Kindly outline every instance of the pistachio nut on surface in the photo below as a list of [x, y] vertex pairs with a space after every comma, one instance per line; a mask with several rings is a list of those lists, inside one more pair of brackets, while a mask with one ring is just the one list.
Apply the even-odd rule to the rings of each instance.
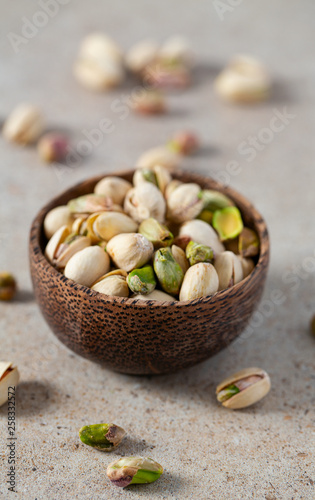
[[212, 295], [218, 291], [219, 281], [217, 273], [212, 264], [201, 262], [203, 263], [198, 263], [189, 268], [184, 277], [179, 296], [180, 301], [193, 300], [198, 298]]
[[142, 457], [124, 457], [111, 463], [107, 469], [107, 475], [113, 485], [120, 487], [125, 487], [134, 484], [147, 484], [155, 481], [160, 477], [163, 472], [162, 466], [150, 458]]
[[56, 162], [60, 162], [65, 159], [69, 151], [69, 146], [70, 146], [68, 137], [63, 134], [56, 132], [50, 132], [52, 133], [47, 133], [42, 136], [37, 144], [37, 148], [40, 158], [44, 161], [48, 163]]
[[99, 246], [90, 246], [76, 253], [71, 257], [66, 266], [63, 274], [68, 278], [82, 285], [90, 286], [101, 276], [109, 271], [110, 265], [110, 260], [108, 254]]
[[12, 362], [0, 361], [0, 406], [6, 403], [8, 399], [8, 391], [9, 387], [16, 387], [19, 381], [20, 375], [17, 367], [14, 367]]
[[125, 233], [113, 237], [107, 244], [107, 252], [118, 269], [123, 269], [128, 272], [132, 271], [132, 270], [143, 266], [151, 259], [154, 249], [153, 244], [141, 234], [137, 233]]
[[147, 294], [153, 292], [156, 286], [156, 281], [153, 270], [152, 266], [148, 265], [139, 269], [135, 269], [128, 274], [127, 281], [129, 288], [133, 293], [140, 294]]
[[241, 214], [238, 208], [234, 206], [229, 206], [222, 209], [215, 211], [213, 215], [212, 224], [214, 228], [218, 233], [220, 237], [221, 241], [223, 241], [235, 238], [242, 232], [243, 228], [243, 223], [242, 219]]
[[141, 222], [138, 231], [150, 241], [151, 241], [156, 249], [162, 247], [170, 246], [172, 243], [174, 238], [173, 235], [167, 227], [155, 219], [151, 217]]
[[43, 131], [44, 128], [42, 115], [39, 109], [34, 105], [27, 103], [22, 103], [15, 108], [8, 117], [5, 122], [2, 131], [6, 140], [24, 145], [35, 142]]
[[229, 251], [224, 252], [216, 256], [214, 265], [218, 275], [219, 279], [219, 290], [223, 290], [232, 286], [240, 282], [243, 278], [243, 272], [242, 265], [239, 259], [233, 252]]
[[13, 299], [16, 294], [17, 288], [17, 284], [15, 279], [13, 275], [10, 273], [1, 270], [0, 275], [0, 301], [9, 301]]
[[128, 69], [132, 72], [140, 75], [146, 67], [153, 63], [158, 53], [159, 47], [157, 43], [153, 40], [149, 39], [145, 39], [136, 43], [127, 50], [125, 57], [125, 63]]
[[238, 409], [245, 408], [256, 403], [268, 394], [271, 386], [269, 375], [264, 370], [254, 367], [244, 369], [228, 377], [219, 384], [216, 389], [217, 399], [224, 406], [231, 409]]
[[186, 249], [186, 256], [191, 266], [199, 262], [207, 262], [212, 263], [214, 258], [214, 253], [212, 249], [213, 248], [207, 247], [209, 246], [199, 244], [193, 241], [190, 241], [187, 246]]
[[155, 252], [153, 264], [155, 273], [162, 288], [165, 292], [171, 295], [178, 295], [184, 276], [183, 271], [181, 267], [175, 259], [170, 248], [166, 247], [160, 249]]
[[88, 425], [82, 427], [79, 432], [79, 436], [82, 442], [87, 445], [102, 451], [108, 452], [112, 451], [117, 448], [126, 435], [126, 433], [124, 429], [112, 423], [103, 423], [101, 424]]
[[147, 168], [152, 168], [157, 165], [160, 165], [170, 170], [178, 168], [180, 164], [181, 160], [181, 155], [174, 152], [165, 146], [161, 146], [150, 149], [141, 155], [136, 163], [136, 167]]
[[114, 204], [122, 205], [125, 197], [128, 191], [132, 188], [132, 184], [124, 179], [116, 176], [108, 176], [100, 180], [96, 185], [94, 189], [95, 194], [101, 195], [110, 198]]
[[169, 145], [170, 149], [180, 154], [185, 155], [189, 155], [195, 152], [199, 147], [199, 140], [197, 136], [193, 132], [187, 131], [181, 131], [176, 133], [170, 141], [168, 145]]
[[179, 232], [179, 236], [188, 236], [192, 240], [196, 242], [211, 247], [216, 254], [226, 251], [223, 245], [219, 240], [218, 235], [210, 225], [204, 221], [195, 219], [190, 221], [185, 222], [180, 228]]

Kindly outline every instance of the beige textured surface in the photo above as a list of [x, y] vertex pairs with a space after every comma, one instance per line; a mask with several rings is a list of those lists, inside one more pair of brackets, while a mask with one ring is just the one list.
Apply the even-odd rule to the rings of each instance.
[[[228, 9], [221, 21], [212, 1], [106, 1], [70, 1], [15, 53], [7, 38], [9, 31], [20, 35], [24, 16], [29, 19], [41, 9], [37, 3], [18, 0], [1, 5], [1, 63], [0, 82], [2, 119], [20, 100], [32, 101], [42, 107], [50, 127], [59, 127], [71, 131], [75, 145], [84, 138], [82, 130], [95, 128], [102, 118], [111, 118], [115, 128], [84, 162], [62, 173], [42, 164], [33, 148], [20, 148], [1, 142], [1, 199], [0, 266], [16, 273], [21, 291], [14, 303], [0, 305], [1, 358], [17, 362], [21, 372], [18, 402], [17, 479], [18, 498], [43, 500], [143, 498], [154, 499], [267, 499], [314, 499], [314, 356], [315, 342], [308, 332], [309, 317], [315, 312], [314, 193], [315, 178], [314, 163], [315, 105], [314, 76], [314, 4], [311, 0], [262, 2], [246, 0]], [[185, 162], [185, 168], [211, 174], [226, 172], [226, 164], [235, 159], [241, 170], [228, 181], [252, 200], [268, 221], [272, 243], [272, 256], [269, 278], [262, 305], [250, 333], [211, 360], [180, 374], [155, 378], [126, 376], [109, 372], [72, 354], [57, 341], [47, 327], [33, 299], [28, 271], [27, 242], [29, 225], [36, 212], [47, 200], [65, 187], [91, 175], [132, 165], [143, 150], [164, 142], [172, 132], [183, 127], [195, 128], [206, 145], [203, 152]], [[179, 32], [189, 36], [198, 55], [195, 83], [189, 91], [168, 96], [171, 112], [165, 117], [142, 118], [131, 114], [124, 120], [109, 108], [113, 100], [129, 94], [135, 83], [129, 82], [109, 95], [95, 95], [79, 87], [72, 78], [71, 67], [81, 36], [95, 29], [107, 31], [125, 48], [131, 43], [148, 36], [162, 40], [168, 35]], [[242, 108], [221, 103], [212, 91], [213, 78], [225, 62], [236, 52], [247, 52], [262, 58], [268, 66], [276, 82], [273, 99], [262, 105]], [[272, 389], [267, 398], [252, 409], [232, 413], [216, 404], [214, 394], [216, 384], [231, 372], [253, 364], [265, 368], [272, 378]], [[165, 475], [154, 484], [123, 491], [109, 485], [105, 475], [106, 464], [121, 454], [141, 454], [151, 456], [165, 467]], [[78, 430], [83, 424], [112, 420], [128, 431], [129, 437], [116, 453], [107, 456], [79, 443]], [[268, 139], [268, 132], [261, 132], [284, 106], [293, 117], [266, 145], [258, 144], [260, 150], [252, 161], [237, 149], [241, 143], [260, 133]], [[14, 498], [7, 490], [6, 407], [1, 407], [0, 499]], [[282, 298], [278, 301], [275, 290], [281, 290]], [[224, 0], [223, 5], [237, 4]]]

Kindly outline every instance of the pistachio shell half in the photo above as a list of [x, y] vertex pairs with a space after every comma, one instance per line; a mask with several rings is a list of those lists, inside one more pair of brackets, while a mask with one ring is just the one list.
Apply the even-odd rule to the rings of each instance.
[[152, 169], [144, 168], [137, 168], [133, 176], [133, 183], [134, 187], [136, 187], [146, 182], [150, 182], [155, 185], [157, 185], [156, 178], [156, 177]]
[[96, 235], [101, 239], [108, 241], [115, 236], [122, 233], [129, 233], [136, 232], [138, 228], [138, 224], [131, 218], [125, 214], [118, 212], [104, 212], [96, 217], [93, 225], [93, 229]]
[[12, 367], [13, 363], [11, 362], [0, 361], [0, 406], [7, 402], [8, 398], [8, 387], [16, 387], [20, 378], [19, 373], [17, 367]]
[[70, 231], [68, 227], [69, 226], [63, 225], [56, 231], [50, 239], [45, 249], [45, 255], [47, 259], [51, 262], [53, 262], [55, 258], [57, 250], [59, 247], [65, 240], [70, 234]]
[[165, 193], [166, 188], [172, 180], [172, 177], [169, 171], [164, 166], [160, 165], [154, 165], [153, 169], [158, 187], [163, 194]]
[[214, 265], [218, 275], [219, 279], [219, 290], [223, 290], [232, 286], [240, 282], [243, 278], [243, 272], [241, 263], [237, 256], [233, 252], [229, 251], [224, 252], [216, 256]]
[[180, 266], [184, 274], [186, 273], [189, 267], [189, 263], [186, 257], [185, 251], [183, 249], [176, 245], [172, 245], [171, 249], [173, 257]]
[[141, 222], [138, 231], [140, 233], [144, 236], [150, 241], [151, 241], [156, 249], [162, 247], [171, 246], [173, 239], [173, 235], [166, 226], [162, 224], [154, 218], [151, 217]]
[[220, 242], [217, 234], [211, 226], [205, 222], [201, 220], [192, 220], [184, 223], [180, 228], [179, 232], [179, 236], [188, 236], [192, 240], [196, 242], [207, 246], [213, 249], [215, 253], [219, 253], [224, 252], [225, 249], [222, 243]]
[[220, 237], [221, 241], [235, 238], [242, 232], [243, 228], [243, 223], [242, 219], [241, 214], [238, 208], [234, 206], [230, 206], [219, 210], [215, 211], [213, 217], [212, 224], [218, 233]]
[[257, 402], [267, 395], [271, 386], [269, 375], [264, 370], [254, 367], [244, 369], [230, 376], [224, 380], [217, 386], [216, 391], [218, 401], [224, 406], [231, 409], [239, 409], [247, 407]]
[[114, 176], [108, 176], [100, 180], [96, 185], [94, 189], [95, 194], [102, 195], [111, 198], [114, 204], [122, 205], [127, 192], [132, 188], [131, 183], [122, 178]]
[[200, 297], [208, 296], [212, 295], [218, 291], [219, 281], [217, 273], [215, 269], [212, 264], [206, 263], [198, 263], [189, 268], [184, 277], [179, 296], [180, 301], [192, 300], [196, 299]]
[[101, 276], [109, 271], [110, 265], [110, 260], [108, 254], [99, 246], [90, 246], [74, 254], [68, 262], [64, 271], [64, 275], [68, 278], [78, 283], [89, 287]]
[[132, 271], [133, 269], [142, 267], [149, 261], [152, 256], [154, 248], [152, 243], [141, 234], [137, 233], [124, 233], [113, 237], [107, 244], [107, 251], [114, 263], [118, 268], [123, 269], [128, 272]]
[[127, 213], [137, 222], [141, 222], [147, 218], [152, 217], [156, 219], [160, 222], [164, 222], [165, 217], [166, 205], [164, 198], [160, 190], [153, 184], [149, 182], [145, 182], [130, 190], [125, 197], [124, 208]]
[[55, 256], [53, 263], [56, 267], [60, 269], [64, 268], [73, 255], [78, 252], [91, 245], [91, 241], [90, 238], [72, 233], [60, 244], [56, 251]]

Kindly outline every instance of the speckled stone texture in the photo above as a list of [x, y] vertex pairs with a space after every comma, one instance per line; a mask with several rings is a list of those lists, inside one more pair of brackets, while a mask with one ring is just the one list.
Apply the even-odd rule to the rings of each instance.
[[[220, 3], [228, 6], [221, 20], [212, 0], [147, 2], [143, 0], [104, 2], [78, 0], [62, 6], [35, 35], [19, 45], [19, 51], [16, 55], [6, 35], [11, 32], [21, 35], [24, 18], [31, 19], [41, 8], [38, 3], [17, 1], [1, 5], [1, 114], [3, 119], [16, 103], [26, 100], [36, 103], [44, 110], [49, 128], [60, 128], [69, 132], [76, 146], [85, 138], [84, 132], [97, 128], [102, 117], [112, 120], [113, 128], [83, 161], [62, 169], [42, 165], [33, 147], [21, 148], [5, 143], [1, 138], [0, 256], [1, 268], [13, 271], [19, 280], [20, 291], [14, 303], [0, 305], [1, 358], [10, 359], [19, 365], [21, 376], [17, 406], [17, 495], [7, 492], [7, 408], [0, 408], [0, 498], [31, 500], [87, 500], [138, 499], [293, 500], [314, 498], [314, 356], [315, 342], [309, 332], [309, 319], [315, 311], [314, 193], [315, 175], [313, 165], [315, 150], [314, 21], [315, 7], [313, 0], [264, 2], [244, 0], [236, 6], [227, 0]], [[38, 210], [51, 198], [66, 188], [88, 177], [131, 166], [145, 149], [165, 142], [175, 130], [188, 127], [200, 134], [205, 149], [194, 157], [185, 159], [184, 168], [225, 181], [249, 198], [266, 219], [271, 237], [271, 264], [263, 299], [248, 329], [228, 348], [207, 362], [173, 375], [154, 377], [137, 377], [113, 373], [71, 353], [53, 336], [34, 301], [28, 267], [27, 243], [30, 224]], [[135, 41], [148, 36], [162, 40], [174, 33], [184, 33], [189, 37], [198, 56], [193, 86], [188, 91], [168, 94], [170, 113], [164, 117], [142, 117], [129, 114], [124, 120], [110, 108], [112, 101], [130, 94], [135, 84], [131, 81], [107, 95], [90, 93], [77, 85], [70, 72], [80, 39], [94, 29], [107, 31], [125, 48]], [[269, 67], [275, 82], [273, 98], [262, 105], [240, 107], [224, 104], [212, 93], [213, 78], [230, 57], [236, 52], [247, 52], [262, 58]], [[269, 395], [253, 408], [232, 412], [217, 405], [214, 395], [216, 384], [232, 371], [255, 365], [264, 368], [270, 375], [273, 384]], [[123, 491], [110, 485], [105, 474], [107, 463], [126, 454], [141, 454], [152, 457], [164, 466], [165, 474], [153, 485], [134, 487]], [[112, 454], [98, 452], [79, 443], [78, 430], [83, 424], [111, 421], [127, 429], [128, 437], [120, 448]], [[280, 112], [284, 127], [273, 134], [265, 131]]]

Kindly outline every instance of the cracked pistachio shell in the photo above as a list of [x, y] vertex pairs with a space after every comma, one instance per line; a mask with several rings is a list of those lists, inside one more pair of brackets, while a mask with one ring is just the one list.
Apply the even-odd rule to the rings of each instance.
[[238, 208], [234, 206], [230, 206], [214, 212], [212, 223], [213, 227], [218, 233], [220, 237], [221, 241], [223, 241], [235, 238], [242, 232], [243, 228], [243, 223], [242, 219], [241, 214]]
[[13, 299], [15, 295], [17, 290], [17, 286], [16, 281], [13, 275], [7, 272], [2, 271], [4, 272], [0, 272], [0, 301], [9, 301]]
[[218, 401], [222, 402], [222, 405], [231, 409], [239, 409], [247, 407], [257, 402], [267, 395], [271, 386], [269, 375], [264, 370], [254, 367], [244, 369], [230, 376], [224, 380], [217, 386], [216, 391]]
[[68, 207], [71, 213], [75, 213], [92, 214], [90, 213], [105, 211], [114, 209], [114, 205], [111, 198], [101, 195], [92, 193], [70, 200], [68, 203]]
[[43, 131], [44, 128], [42, 115], [39, 109], [31, 104], [26, 103], [22, 103], [15, 108], [8, 117], [4, 124], [2, 131], [6, 140], [24, 145], [35, 142]]
[[170, 183], [166, 186], [164, 194], [165, 195], [165, 199], [168, 200], [168, 199], [175, 190], [176, 189], [183, 184], [182, 182], [176, 179], [172, 179]]
[[212, 248], [216, 254], [219, 253], [224, 252], [225, 249], [222, 243], [220, 242], [217, 234], [211, 226], [207, 223], [201, 220], [195, 220], [187, 221], [181, 226], [179, 232], [179, 236], [185, 236], [190, 237], [190, 239], [200, 244], [208, 246]]
[[63, 225], [55, 232], [48, 242], [45, 249], [45, 255], [47, 259], [51, 262], [53, 262], [55, 258], [57, 250], [59, 247], [65, 240], [70, 234], [70, 231], [68, 227], [69, 226]]
[[64, 275], [68, 278], [82, 285], [89, 287], [101, 276], [109, 271], [110, 267], [110, 260], [108, 254], [99, 246], [90, 246], [74, 254], [68, 262], [64, 271]]
[[167, 186], [172, 181], [172, 177], [169, 171], [164, 167], [160, 165], [153, 166], [153, 170], [155, 174], [157, 185], [161, 192], [164, 194]]
[[141, 234], [137, 233], [124, 233], [113, 237], [107, 244], [107, 251], [112, 260], [117, 267], [126, 271], [129, 272], [137, 268], [143, 267], [152, 257], [154, 249], [153, 244]]
[[53, 235], [59, 228], [63, 226], [67, 226], [71, 230], [72, 225], [74, 221], [74, 217], [67, 206], [63, 205], [64, 206], [59, 206], [54, 208], [47, 213], [44, 220], [44, 228], [45, 234], [47, 239], [50, 239]]
[[238, 238], [238, 248], [239, 252], [242, 257], [252, 257], [258, 255], [259, 251], [259, 239], [257, 233], [250, 228], [244, 227]]
[[244, 258], [240, 256], [238, 256], [239, 259], [241, 263], [243, 274], [243, 279], [244, 279], [249, 275], [250, 275], [253, 270], [255, 266], [254, 261], [250, 258]]
[[112, 423], [103, 423], [101, 424], [97, 424], [84, 426], [80, 429], [79, 434], [80, 440], [85, 444], [101, 451], [109, 452], [117, 448], [123, 439], [127, 435], [124, 429]]
[[169, 194], [168, 192], [167, 205], [168, 211], [167, 209], [168, 218], [174, 221], [179, 223], [187, 221], [193, 219], [198, 216], [201, 211], [203, 207], [203, 204], [199, 197], [201, 189], [199, 185], [194, 183], [185, 183], [180, 185], [176, 188]]
[[131, 233], [136, 232], [138, 228], [138, 224], [130, 217], [123, 213], [117, 212], [104, 212], [96, 217], [93, 223], [93, 229], [95, 233], [99, 238], [103, 240], [108, 241], [115, 236], [122, 233]]
[[91, 287], [91, 289], [98, 292], [110, 296], [129, 297], [129, 288], [126, 280], [127, 276], [127, 272], [121, 269], [117, 269], [100, 277]]
[[189, 267], [189, 263], [186, 257], [185, 251], [183, 249], [176, 245], [172, 245], [171, 249], [173, 257], [180, 266], [184, 274], [186, 273]]
[[178, 295], [184, 276], [183, 271], [181, 267], [175, 259], [170, 248], [166, 247], [160, 249], [155, 252], [153, 264], [155, 273], [162, 288], [165, 292], [171, 295]]
[[155, 185], [157, 185], [156, 178], [156, 177], [152, 169], [144, 168], [137, 168], [133, 176], [133, 183], [134, 187], [136, 187], [146, 182], [150, 182]]
[[8, 387], [16, 387], [19, 381], [20, 376], [17, 367], [13, 367], [13, 363], [11, 362], [0, 361], [0, 406], [6, 403], [8, 399]]
[[162, 466], [150, 458], [138, 456], [140, 457], [124, 457], [110, 464], [107, 469], [107, 476], [114, 485], [120, 487], [125, 487], [131, 484], [146, 484], [154, 482], [160, 477], [163, 472]]
[[203, 208], [212, 212], [225, 208], [229, 206], [234, 206], [234, 202], [224, 194], [220, 192], [215, 190], [206, 189], [201, 192], [200, 198], [201, 198], [203, 202]]
[[94, 227], [94, 223], [96, 219], [99, 215], [103, 214], [105, 212], [95, 212], [87, 217], [86, 219], [82, 218], [82, 222], [79, 227], [79, 233], [84, 235], [90, 238], [92, 244], [97, 244], [101, 242], [102, 240], [99, 235], [95, 232]]
[[57, 268], [64, 268], [73, 255], [78, 252], [91, 245], [91, 241], [89, 237], [74, 234], [72, 233], [60, 244], [56, 251], [54, 261], [53, 259], [53, 264], [57, 266]]
[[229, 251], [225, 251], [215, 257], [215, 261], [214, 265], [218, 275], [219, 279], [219, 290], [223, 290], [232, 286], [240, 282], [243, 278], [243, 272], [241, 263], [237, 256], [233, 252]]
[[156, 285], [156, 281], [153, 270], [152, 265], [148, 265], [139, 269], [135, 269], [128, 274], [127, 281], [129, 287], [132, 292], [138, 294], [146, 294], [150, 293], [155, 289]]
[[163, 247], [170, 246], [172, 243], [174, 238], [173, 235], [167, 227], [155, 219], [151, 217], [142, 221], [139, 227], [138, 232], [144, 236], [150, 241], [151, 241], [156, 249]]
[[217, 273], [212, 264], [206, 263], [197, 263], [188, 269], [184, 277], [179, 296], [179, 301], [193, 300], [198, 298], [212, 295], [218, 291], [219, 281]]
[[132, 184], [124, 179], [119, 177], [113, 176], [108, 176], [100, 180], [96, 185], [94, 189], [95, 194], [102, 195], [111, 198], [114, 204], [122, 205], [125, 197], [128, 191], [132, 188]]
[[159, 189], [156, 186], [149, 182], [145, 182], [130, 190], [125, 197], [124, 209], [135, 221], [140, 222], [150, 217], [156, 218], [159, 222], [164, 222], [165, 218], [166, 204], [163, 196]]
[[177, 300], [172, 296], [160, 290], [155, 289], [154, 291], [149, 294], [143, 295], [141, 294], [133, 295], [132, 298], [138, 300], [151, 300], [163, 302], [176, 302]]
[[186, 249], [186, 256], [191, 266], [198, 263], [199, 262], [207, 262], [212, 263], [214, 258], [214, 254], [213, 250], [209, 246], [203, 245], [200, 244], [193, 241], [190, 241], [187, 246]]
[[125, 63], [127, 68], [132, 72], [138, 74], [142, 72], [147, 66], [153, 63], [158, 53], [159, 47], [157, 43], [153, 40], [149, 39], [144, 40], [140, 41], [130, 47], [125, 56]]
[[231, 62], [219, 75], [215, 81], [214, 87], [218, 94], [224, 99], [231, 102], [254, 102], [264, 100], [269, 96], [271, 87], [271, 82], [269, 74], [263, 65], [254, 58], [246, 56], [236, 56]]
[[173, 152], [165, 146], [159, 146], [151, 149], [142, 154], [136, 163], [136, 167], [147, 168], [151, 169], [155, 166], [158, 165], [162, 166], [167, 169], [172, 170], [178, 168], [180, 164], [181, 160], [181, 156], [178, 154]]

